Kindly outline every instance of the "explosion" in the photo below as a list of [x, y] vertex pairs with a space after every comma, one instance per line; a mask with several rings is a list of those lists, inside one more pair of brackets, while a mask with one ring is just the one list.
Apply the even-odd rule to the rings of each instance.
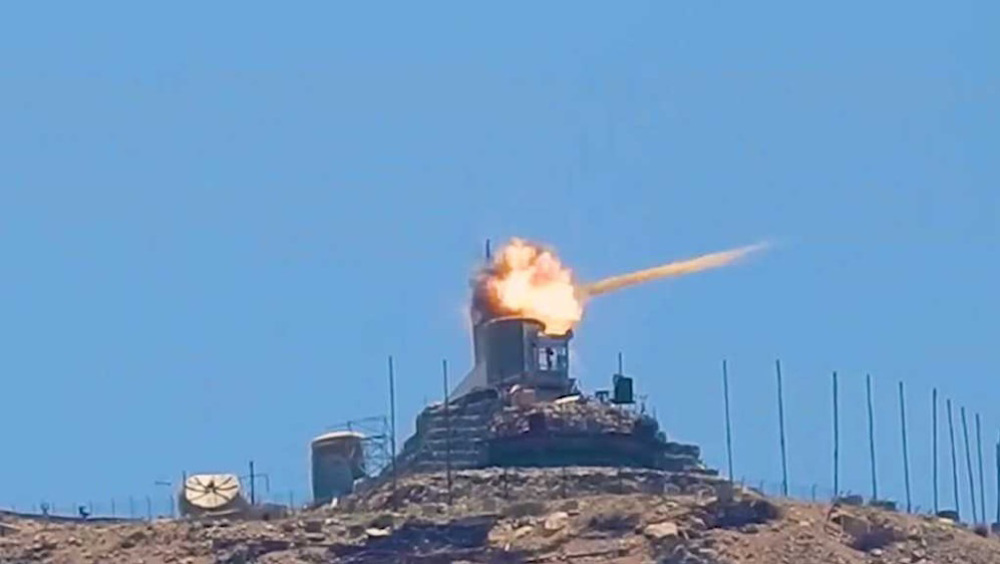
[[553, 250], [515, 238], [508, 243], [495, 258], [493, 263], [480, 272], [476, 285], [477, 303], [473, 305], [477, 312], [492, 317], [515, 315], [535, 319], [543, 323], [547, 333], [561, 335], [567, 332], [582, 319], [583, 305], [574, 282], [571, 270], [563, 265]]
[[593, 283], [581, 284], [574, 281], [572, 270], [562, 264], [554, 250], [514, 237], [491, 262], [479, 272], [474, 282], [473, 315], [486, 317], [515, 316], [525, 317], [541, 321], [547, 334], [564, 335], [582, 319], [585, 303], [588, 298], [637, 284], [667, 277], [679, 276], [728, 265], [750, 253], [762, 249], [766, 245], [758, 244], [696, 257], [622, 275], [609, 277]]

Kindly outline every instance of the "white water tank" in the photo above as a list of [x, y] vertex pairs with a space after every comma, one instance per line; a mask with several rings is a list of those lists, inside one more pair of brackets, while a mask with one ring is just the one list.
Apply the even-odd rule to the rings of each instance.
[[311, 444], [312, 487], [314, 502], [325, 502], [352, 492], [355, 479], [365, 476], [365, 465], [363, 443], [365, 435], [352, 431], [336, 431], [316, 437]]

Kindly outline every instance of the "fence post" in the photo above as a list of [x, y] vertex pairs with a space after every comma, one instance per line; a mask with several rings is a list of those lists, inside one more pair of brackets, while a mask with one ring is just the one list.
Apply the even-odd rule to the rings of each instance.
[[965, 407], [960, 408], [963, 430], [965, 453], [967, 467], [971, 506], [972, 506], [973, 524], [978, 523], [978, 517], [975, 490], [975, 484], [973, 474], [970, 449], [968, 430]]
[[899, 382], [899, 400], [901, 423], [903, 457], [904, 475], [907, 513], [912, 513], [910, 478], [908, 453], [907, 428], [905, 406], [904, 385], [902, 381]]
[[732, 485], [734, 480], [732, 442], [729, 389], [728, 378], [727, 362], [724, 358], [722, 362], [723, 383], [725, 414], [726, 434], [727, 460], [729, 475], [729, 480]]
[[840, 497], [839, 486], [839, 405], [838, 376], [835, 370], [832, 376], [833, 392], [833, 438], [834, 442], [833, 455], [833, 498], [836, 499]]
[[783, 400], [782, 376], [780, 360], [776, 360], [777, 385], [778, 391], [779, 424], [783, 482], [782, 480], [782, 495], [788, 498], [788, 482], [787, 463]]
[[874, 431], [874, 421], [872, 401], [872, 394], [871, 377], [869, 373], [866, 377], [867, 401], [868, 423], [870, 454], [870, 463], [872, 487], [872, 500], [877, 502], [878, 498], [876, 460], [876, 455]]

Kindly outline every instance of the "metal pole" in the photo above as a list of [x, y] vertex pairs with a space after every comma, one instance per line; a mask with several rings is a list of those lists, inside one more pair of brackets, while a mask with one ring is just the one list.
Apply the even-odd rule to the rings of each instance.
[[985, 497], [984, 472], [983, 467], [982, 445], [981, 436], [981, 423], [980, 414], [976, 413], [975, 419], [976, 425], [977, 454], [978, 458], [978, 471], [980, 494], [980, 513], [983, 525], [987, 524]]
[[903, 457], [904, 475], [907, 513], [912, 512], [909, 464], [908, 453], [907, 430], [905, 407], [904, 385], [902, 381], [899, 382], [899, 402], [901, 422]]
[[[393, 358], [390, 354], [388, 358], [389, 392], [390, 400], [390, 444], [392, 487], [392, 496], [393, 504], [396, 504], [397, 477], [396, 454], [396, 423], [395, 400], [394, 371], [394, 365]], [[487, 255], [489, 254], [488, 243], [487, 241]]]
[[874, 432], [874, 423], [872, 395], [871, 377], [869, 373], [866, 377], [867, 399], [868, 423], [870, 451], [871, 481], [872, 479], [872, 500], [878, 500], [877, 478], [876, 455]]
[[952, 471], [953, 483], [953, 493], [956, 513], [960, 516], [960, 507], [959, 486], [957, 464], [957, 459], [955, 445], [954, 427], [951, 400], [947, 399], [946, 405], [949, 422], [949, 432], [951, 452]]
[[254, 464], [253, 460], [250, 460], [249, 463], [250, 490], [250, 504], [254, 506], [256, 501], [255, 490], [255, 483]]
[[727, 364], [726, 360], [723, 360], [722, 364], [724, 393], [725, 415], [726, 433], [727, 455], [729, 478], [731, 484], [734, 480], [732, 446], [732, 437], [730, 411], [729, 390]]
[[939, 493], [938, 488], [939, 484], [938, 469], [938, 440], [937, 389], [934, 388], [932, 394], [932, 466], [932, 473], [933, 507], [935, 516], [939, 513]]
[[445, 358], [442, 362], [444, 398], [444, 411], [446, 430], [446, 478], [448, 501], [449, 507], [452, 502], [452, 486], [451, 463], [451, 427], [449, 407], [448, 366], [447, 361]]
[[996, 445], [996, 459], [997, 481], [997, 493], [998, 497], [997, 504], [997, 508], [996, 523], [1000, 524], [1000, 441], [998, 441]]
[[788, 497], [788, 479], [787, 466], [786, 445], [784, 419], [783, 397], [782, 378], [780, 359], [776, 359], [776, 367], [778, 396], [779, 418], [780, 448], [781, 448], [782, 468], [783, 481], [782, 482], [782, 493], [784, 497]]
[[961, 414], [963, 429], [964, 442], [968, 476], [973, 519], [973, 524], [978, 523], [978, 516], [976, 503], [975, 486], [972, 467], [968, 432], [965, 407], [961, 407]]
[[838, 381], [838, 376], [835, 370], [832, 375], [833, 389], [833, 438], [834, 442], [833, 449], [833, 479], [834, 489], [833, 496], [835, 499], [840, 497], [839, 484], [839, 404]]
[[622, 352], [619, 351], [617, 355], [618, 367], [618, 374], [620, 375], [624, 375], [623, 368], [623, 356]]

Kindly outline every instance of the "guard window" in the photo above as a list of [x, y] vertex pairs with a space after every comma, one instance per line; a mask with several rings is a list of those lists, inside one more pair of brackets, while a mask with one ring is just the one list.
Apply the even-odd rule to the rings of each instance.
[[538, 355], [538, 360], [537, 364], [540, 371], [545, 371], [554, 370], [556, 365], [555, 353], [552, 347], [541, 347], [537, 349]]
[[537, 349], [538, 353], [538, 369], [541, 371], [555, 371], [564, 372], [568, 370], [568, 352], [566, 347], [555, 346], [555, 347], [550, 346], [548, 347], [540, 347]]

